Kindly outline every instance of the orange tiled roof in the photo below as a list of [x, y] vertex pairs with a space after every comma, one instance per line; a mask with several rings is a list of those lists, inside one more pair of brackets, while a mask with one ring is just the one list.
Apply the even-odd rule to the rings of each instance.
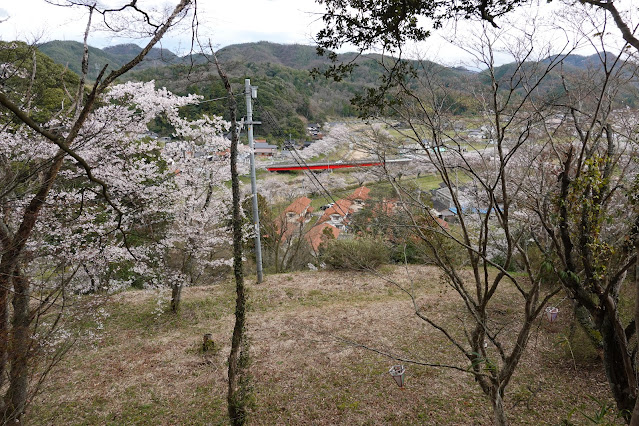
[[322, 223], [315, 226], [305, 235], [312, 248], [317, 253], [320, 244], [321, 244], [324, 233], [324, 229], [330, 228], [334, 237], [336, 238], [340, 235], [340, 230], [333, 226], [327, 223]]
[[329, 220], [332, 214], [338, 214], [343, 217], [350, 212], [352, 212], [350, 208], [352, 201], [345, 199], [341, 199], [336, 201], [334, 205], [326, 210], [318, 222], [321, 223]]
[[289, 226], [289, 220], [287, 217], [287, 213], [293, 213], [298, 217], [295, 217], [295, 222], [304, 223], [306, 219], [306, 213], [310, 214], [314, 210], [310, 207], [311, 201], [308, 197], [300, 197], [292, 202], [278, 217], [276, 224], [278, 232], [282, 232], [284, 228], [284, 236], [289, 236], [294, 232], [296, 228], [292, 226]]
[[447, 230], [449, 230], [449, 224], [445, 221], [443, 219], [435, 217], [436, 222], [444, 229]]
[[364, 186], [358, 188], [346, 199], [353, 200], [357, 199], [366, 200], [370, 198], [369, 193], [370, 193], [370, 189]]
[[303, 214], [303, 213], [309, 209], [311, 202], [310, 198], [304, 197], [300, 197], [292, 202], [283, 212], [285, 214], [291, 212], [293, 212], [299, 215]]

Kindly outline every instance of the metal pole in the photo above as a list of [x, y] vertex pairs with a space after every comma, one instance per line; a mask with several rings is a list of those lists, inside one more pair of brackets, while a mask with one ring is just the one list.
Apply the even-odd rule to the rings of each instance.
[[[250, 169], [252, 196], [253, 217], [255, 236], [255, 242], [257, 274], [257, 282], [260, 283], [263, 281], [261, 243], [257, 193], [256, 184], [255, 159], [254, 152], [253, 126], [252, 107], [253, 88], [250, 84], [250, 79], [245, 79], [245, 90], [247, 114], [248, 137], [250, 152]], [[255, 89], [255, 94], [257, 93]]]

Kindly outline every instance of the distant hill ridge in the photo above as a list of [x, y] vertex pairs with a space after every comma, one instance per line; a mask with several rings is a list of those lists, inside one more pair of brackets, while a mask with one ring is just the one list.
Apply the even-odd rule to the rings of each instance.
[[[325, 57], [318, 57], [313, 46], [294, 44], [281, 44], [263, 41], [226, 46], [215, 53], [235, 86], [242, 87], [246, 78], [259, 87], [255, 110], [262, 122], [255, 133], [272, 141], [306, 137], [305, 127], [308, 122], [320, 122], [329, 117], [346, 117], [358, 114], [350, 101], [357, 94], [377, 85], [384, 70], [380, 63], [382, 56], [373, 54], [357, 56], [353, 53], [339, 54], [338, 59], [342, 61], [356, 60], [358, 65], [351, 74], [338, 82], [321, 78], [313, 79], [309, 72], [310, 68], [328, 66], [331, 62]], [[123, 78], [140, 82], [155, 80], [157, 86], [166, 88], [177, 94], [196, 93], [207, 99], [219, 99], [227, 95], [214, 69], [203, 55], [198, 54], [181, 57], [167, 49], [153, 48], [142, 63]], [[445, 90], [442, 100], [451, 114], [478, 114], [483, 107], [474, 94], [490, 85], [489, 76], [485, 71], [478, 72], [459, 67], [447, 67], [430, 61], [421, 61], [422, 74], [437, 75]], [[136, 44], [124, 44], [99, 49], [90, 47], [90, 78], [94, 79], [102, 67], [108, 63], [110, 69], [115, 69], [132, 59], [142, 50]], [[52, 41], [39, 46], [40, 51], [79, 74], [83, 48], [82, 44], [74, 41]], [[601, 68], [601, 62], [597, 55], [586, 56], [570, 55], [564, 61], [563, 72], [574, 73], [578, 80], [588, 70]], [[514, 73], [546, 68], [545, 64], [553, 58], [548, 58], [535, 67], [533, 62], [521, 68], [512, 62], [495, 68], [495, 75], [504, 81], [506, 88]], [[224, 102], [207, 102], [191, 108], [190, 114], [208, 113], [227, 116], [228, 111]], [[560, 93], [562, 89], [560, 75], [556, 70], [539, 88], [539, 93]], [[633, 107], [638, 103], [633, 91], [629, 91], [624, 100], [625, 104]], [[240, 115], [244, 106], [239, 102]], [[171, 129], [156, 129], [168, 133]]]
[[[117, 69], [135, 57], [143, 49], [135, 44], [122, 44], [101, 49], [89, 46], [90, 67], [88, 77], [92, 79], [96, 78], [99, 72], [105, 65], [109, 65], [107, 71]], [[83, 44], [76, 41], [62, 41], [56, 40], [39, 45], [38, 49], [58, 63], [69, 67], [69, 69], [79, 74], [81, 73], [81, 67], [83, 51]], [[177, 64], [184, 60], [167, 49], [153, 48], [142, 63], [138, 67], [139, 69]]]
[[310, 69], [314, 67], [329, 63], [328, 59], [317, 55], [315, 47], [307, 45], [295, 44], [280, 44], [263, 41], [255, 43], [248, 43], [231, 45], [221, 49], [217, 54], [221, 60], [235, 60], [240, 59], [251, 62], [269, 62], [296, 69]]
[[[295, 44], [280, 44], [264, 41], [254, 43], [247, 43], [228, 46], [221, 49], [216, 53], [221, 62], [231, 62], [238, 61], [260, 63], [271, 63], [296, 69], [310, 69], [330, 62], [327, 58], [318, 56], [314, 46]], [[95, 78], [99, 69], [108, 64], [111, 69], [115, 69], [134, 58], [143, 49], [139, 46], [132, 43], [106, 47], [101, 49], [89, 46], [90, 61], [92, 65], [90, 72], [90, 77]], [[83, 50], [82, 43], [75, 41], [61, 41], [57, 40], [44, 43], [38, 46], [39, 50], [60, 64], [67, 65], [76, 73], [80, 73]], [[192, 63], [201, 64], [207, 60], [200, 54], [179, 56], [167, 49], [153, 48], [137, 69]], [[352, 53], [340, 55], [344, 58], [353, 57]]]
[[[315, 46], [296, 44], [281, 44], [265, 41], [239, 44], [227, 46], [216, 52], [219, 59], [224, 62], [269, 63], [300, 70], [307, 70], [324, 65], [330, 62], [326, 57], [317, 56]], [[91, 77], [97, 76], [97, 71], [107, 64], [113, 69], [122, 65], [135, 57], [142, 49], [139, 45], [131, 43], [111, 46], [101, 49], [89, 46], [89, 51], [92, 64]], [[38, 46], [39, 50], [61, 65], [68, 65], [76, 74], [80, 72], [83, 48], [82, 43], [75, 41], [61, 41], [57, 40], [44, 43]], [[179, 56], [167, 49], [159, 48], [153, 48], [137, 69], [194, 63], [201, 64], [205, 62], [205, 58], [201, 54]], [[565, 64], [578, 69], [596, 66], [599, 62], [599, 57], [595, 54], [590, 56], [574, 55], [568, 55], [564, 60]], [[441, 66], [453, 72], [466, 73], [475, 73], [459, 66], [449, 67]], [[355, 53], [345, 53], [338, 55], [340, 60], [348, 60], [354, 57]], [[497, 68], [511, 69], [514, 64], [505, 64]], [[361, 56], [363, 60], [379, 56], [374, 54]]]

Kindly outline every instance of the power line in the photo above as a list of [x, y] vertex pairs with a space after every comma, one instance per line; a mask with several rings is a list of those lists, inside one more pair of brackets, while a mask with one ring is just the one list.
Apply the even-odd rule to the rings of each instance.
[[[308, 174], [311, 182], [320, 193], [323, 191], [333, 203], [341, 211], [344, 216], [348, 215], [337, 202], [332, 195], [324, 186], [315, 175], [314, 173], [292, 143], [288, 144], [287, 145], [285, 141], [285, 147], [289, 148], [288, 150], [297, 155], [301, 161], [304, 165], [300, 164], [300, 162], [293, 154], [292, 157], [299, 166], [304, 168], [308, 170]], [[264, 113], [268, 120], [272, 122], [274, 127], [282, 133], [283, 133], [283, 129], [279, 125], [276, 120], [268, 110], [264, 109]]]
[[298, 152], [295, 147], [292, 143], [287, 146], [289, 150], [297, 155], [304, 165], [302, 166], [295, 156], [294, 154], [292, 157], [300, 167], [304, 167], [308, 170], [311, 178], [311, 182], [317, 187], [317, 185], [313, 182], [313, 178], [315, 179], [321, 188], [328, 196], [342, 213], [346, 216], [347, 214], [342, 208], [339, 203], [337, 203], [330, 192], [327, 190], [315, 175], [299, 152]]
[[[303, 158], [296, 149], [292, 143], [288, 144], [287, 145], [285, 141], [285, 147], [289, 148], [288, 150], [298, 155], [299, 159], [304, 163], [303, 167], [295, 156], [296, 155], [292, 155], [292, 157], [299, 166], [307, 169], [309, 177], [311, 182], [320, 193], [323, 191], [344, 215], [348, 215], [336, 201], [332, 195], [323, 185], [315, 175]], [[265, 115], [273, 124], [279, 131], [283, 133], [283, 129], [279, 125], [276, 120], [268, 110], [264, 110]]]
[[[314, 175], [310, 168], [309, 169], [307, 165], [309, 176], [311, 182], [316, 189], [321, 193], [324, 188], [319, 181]], [[285, 144], [285, 148], [293, 153], [295, 149], [292, 144]], [[299, 167], [304, 168], [298, 159], [293, 154], [292, 157], [295, 162], [296, 162]], [[327, 193], [328, 197], [324, 196], [327, 201], [329, 198], [334, 201], [330, 194]], [[303, 171], [307, 174], [307, 169]], [[313, 180], [314, 177], [318, 183]], [[300, 155], [300, 160], [301, 158], [303, 162], [303, 160]], [[296, 152], [299, 155], [300, 154]]]
[[[182, 106], [196, 106], [205, 103], [223, 100], [230, 98], [229, 97], [228, 95], [222, 97], [209, 99], [205, 100], [199, 101], [196, 103], [184, 105]], [[57, 130], [64, 129], [67, 127], [63, 126], [59, 126], [55, 127], [48, 127], [45, 129], [50, 130]], [[131, 116], [136, 116], [141, 115], [145, 113], [144, 111], [139, 111], [131, 114]], [[244, 96], [244, 93], [237, 93], [239, 94], [234, 94], [233, 97], [237, 97]]]
[[[228, 95], [222, 97], [211, 99], [200, 101], [196, 104], [194, 105], [199, 105], [199, 104], [217, 101], [230, 98], [229, 97]], [[244, 95], [244, 93], [241, 93], [233, 95], [233, 97], [239, 97]]]

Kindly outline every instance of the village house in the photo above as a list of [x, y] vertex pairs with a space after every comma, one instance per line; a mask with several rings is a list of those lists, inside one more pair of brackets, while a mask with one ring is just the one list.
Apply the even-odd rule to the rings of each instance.
[[295, 200], [281, 212], [276, 221], [277, 232], [285, 239], [287, 239], [293, 236], [297, 233], [301, 233], [305, 224], [311, 220], [313, 210], [311, 206], [310, 207], [311, 201], [308, 197], [300, 197]]
[[322, 242], [329, 238], [325, 233], [330, 232], [333, 238], [337, 239], [341, 233], [340, 229], [339, 229], [327, 222], [325, 222], [315, 226], [307, 233], [305, 237], [311, 247], [313, 255], [317, 255], [319, 252], [319, 247]]
[[[461, 187], [457, 188], [453, 187], [452, 189], [462, 210], [465, 215], [474, 214], [478, 214], [482, 215], [487, 214], [489, 210], [487, 201], [479, 198], [472, 188], [466, 187]], [[432, 201], [434, 210], [437, 212], [437, 217], [444, 219], [455, 219], [459, 213], [456, 205], [454, 204], [451, 189], [440, 183], [440, 188], [432, 190]]]
[[275, 145], [268, 144], [264, 139], [264, 142], [258, 142], [257, 139], [254, 143], [254, 152], [256, 156], [272, 156], [276, 154], [278, 147]]
[[366, 203], [370, 198], [370, 189], [366, 187], [360, 187], [345, 199], [338, 200], [327, 208], [312, 228], [305, 233], [305, 224], [311, 220], [313, 211], [309, 197], [301, 197], [296, 199], [279, 214], [277, 222], [278, 231], [283, 237], [290, 238], [298, 235], [306, 239], [310, 246], [313, 254], [317, 256], [320, 243], [328, 238], [327, 233], [337, 238], [347, 231], [347, 227], [351, 214], [364, 207]]
[[354, 211], [351, 209], [352, 201], [347, 199], [341, 199], [336, 201], [333, 205], [324, 211], [324, 213], [318, 221], [318, 224], [326, 222], [340, 230], [345, 230], [350, 215]]
[[[448, 211], [451, 207], [455, 207], [453, 200], [453, 197], [449, 188], [445, 186], [440, 186], [440, 187], [431, 191], [432, 198], [433, 208], [439, 212]], [[453, 189], [456, 191], [458, 189]]]
[[369, 192], [370, 194], [370, 189], [364, 186], [363, 186], [356, 189], [347, 199], [352, 202], [351, 209], [354, 213], [358, 211], [366, 205], [366, 201], [370, 199]]
[[364, 186], [358, 188], [350, 195], [347, 198], [338, 200], [332, 205], [326, 209], [320, 218], [317, 223], [319, 224], [327, 222], [341, 231], [345, 231], [351, 214], [362, 209], [370, 198], [370, 189]]
[[309, 124], [307, 128], [308, 133], [312, 135], [315, 135], [319, 133], [321, 128], [321, 125], [318, 123], [314, 123], [316, 124]]
[[[450, 218], [457, 215], [457, 210], [452, 198], [451, 189], [445, 186], [441, 186], [437, 189], [431, 191], [433, 207], [437, 212], [437, 217], [444, 219]], [[465, 192], [464, 188], [453, 188], [453, 191], [457, 191], [456, 195], [459, 203], [465, 211], [471, 204], [470, 200]]]
[[286, 222], [291, 223], [295, 222], [300, 223], [305, 223], [309, 221], [311, 217], [313, 210], [311, 206], [311, 200], [307, 197], [300, 197], [295, 200], [284, 210], [280, 216], [282, 222]]

